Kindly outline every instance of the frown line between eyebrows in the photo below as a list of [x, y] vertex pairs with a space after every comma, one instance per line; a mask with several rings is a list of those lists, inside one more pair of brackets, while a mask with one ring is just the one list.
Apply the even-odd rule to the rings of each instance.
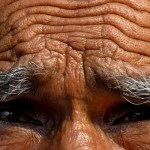
[[[2, 102], [7, 101], [11, 99], [11, 97], [17, 96], [26, 93], [28, 93], [34, 85], [33, 86], [32, 80], [35, 76], [39, 74], [43, 74], [42, 68], [41, 68], [34, 63], [29, 63], [28, 65], [24, 66], [20, 66], [9, 70], [5, 72], [0, 72], [0, 102]], [[139, 78], [132, 77], [128, 76], [120, 75], [114, 76], [116, 75], [110, 75], [110, 72], [107, 76], [108, 81], [112, 81], [110, 83], [106, 82], [109, 88], [120, 91], [120, 92], [124, 98], [125, 97], [127, 101], [132, 102], [130, 103], [137, 104], [146, 103], [150, 102], [150, 77], [139, 76], [141, 77]], [[138, 99], [138, 103], [134, 103], [129, 100], [128, 98], [133, 98]]]

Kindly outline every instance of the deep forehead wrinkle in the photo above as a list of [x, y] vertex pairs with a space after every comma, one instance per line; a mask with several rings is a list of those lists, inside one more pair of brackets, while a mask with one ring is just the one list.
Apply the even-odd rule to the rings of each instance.
[[[150, 25], [149, 20], [149, 1], [145, 0], [140, 1], [132, 0], [91, 0], [87, 1], [67, 0], [32, 0], [34, 1], [26, 0], [21, 0], [17, 1], [13, 0], [14, 1], [6, 1], [6, 7], [0, 11], [0, 21], [2, 24], [0, 27], [0, 35], [2, 39], [0, 43], [1, 68], [3, 66], [5, 60], [10, 63], [9, 67], [11, 68], [11, 64], [20, 64], [29, 61], [34, 57], [35, 62], [39, 62], [39, 64], [45, 64], [45, 67], [59, 71], [58, 76], [68, 85], [67, 90], [73, 89], [78, 95], [83, 82], [83, 88], [85, 80], [87, 81], [86, 75], [90, 74], [88, 68], [96, 68], [102, 72], [104, 72], [103, 68], [107, 70], [111, 70], [109, 74], [114, 74], [114, 71], [120, 71], [125, 72], [124, 66], [128, 66], [140, 70], [140, 65], [145, 67], [147, 65], [149, 69], [149, 64], [150, 46], [149, 40], [150, 38], [149, 29]], [[54, 74], [52, 86], [55, 82], [55, 87], [60, 84], [60, 80], [57, 80]], [[14, 48], [17, 59], [13, 57], [11, 50], [12, 46]], [[75, 87], [74, 81], [79, 84]], [[63, 75], [68, 76], [64, 80]], [[83, 52], [83, 56], [79, 51]], [[62, 86], [65, 84], [62, 81]], [[8, 24], [7, 28], [4, 27]], [[48, 6], [50, 10], [47, 10]], [[132, 58], [134, 61], [132, 64]], [[55, 92], [59, 88], [56, 88]]]

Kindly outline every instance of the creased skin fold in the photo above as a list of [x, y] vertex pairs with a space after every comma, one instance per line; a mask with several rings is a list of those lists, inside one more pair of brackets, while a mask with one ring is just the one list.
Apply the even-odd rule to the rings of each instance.
[[[22, 0], [15, 1], [8, 0], [0, 4], [0, 62], [5, 66], [6, 70], [14, 66], [21, 64], [25, 65], [32, 61], [50, 69], [57, 67], [55, 71], [63, 77], [65, 73], [66, 78], [73, 78], [69, 75], [71, 70], [81, 78], [78, 80], [85, 80], [87, 74], [88, 75], [89, 68], [97, 68], [101, 74], [105, 70], [110, 70], [114, 72], [126, 72], [123, 70], [132, 70], [133, 73], [138, 68], [147, 73], [149, 71], [148, 67], [149, 63], [150, 50], [150, 1], [146, 0], [141, 1], [140, 4], [138, 0], [104, 0], [78, 1], [65, 0], [63, 1], [58, 0], [54, 1], [42, 0], [34, 1], [26, 0], [27, 1]], [[73, 66], [78, 66], [76, 70], [72, 70], [71, 68], [76, 68]], [[117, 65], [118, 70], [112, 69]], [[132, 57], [132, 59], [128, 59], [128, 55]], [[5, 70], [2, 66], [0, 69]]]

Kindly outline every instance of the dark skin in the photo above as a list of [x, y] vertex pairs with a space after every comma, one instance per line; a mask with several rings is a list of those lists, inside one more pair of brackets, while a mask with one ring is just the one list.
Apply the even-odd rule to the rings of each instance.
[[150, 0], [48, 0], [0, 0], [0, 70], [4, 72], [16, 67], [23, 65], [27, 65], [31, 62], [42, 68], [44, 73], [36, 76], [33, 81], [34, 88], [29, 93], [21, 95], [15, 95], [11, 101], [0, 103], [0, 150], [39, 150], [111, 150], [115, 149], [120, 150], [150, 150], [150, 123], [149, 118], [150, 108], [149, 104], [135, 106], [127, 102], [122, 96], [120, 91], [110, 89], [105, 74], [107, 72], [113, 75], [121, 74], [124, 76], [130, 75], [134, 78], [137, 72], [142, 72], [144, 76], [149, 76], [150, 52]]

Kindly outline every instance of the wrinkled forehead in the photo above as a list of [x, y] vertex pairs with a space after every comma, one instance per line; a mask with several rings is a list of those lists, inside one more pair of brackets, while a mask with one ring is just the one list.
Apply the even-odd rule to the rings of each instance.
[[21, 65], [27, 65], [32, 62], [49, 72], [48, 78], [52, 80], [54, 85], [57, 84], [56, 80], [58, 81], [61, 88], [65, 85], [70, 91], [79, 93], [82, 88], [83, 90], [87, 82], [94, 80], [95, 74], [103, 78], [108, 74], [114, 74], [139, 75], [144, 74], [149, 75], [150, 53], [150, 0], [31, 0], [0, 0], [0, 62], [1, 60], [0, 70], [5, 71]]

